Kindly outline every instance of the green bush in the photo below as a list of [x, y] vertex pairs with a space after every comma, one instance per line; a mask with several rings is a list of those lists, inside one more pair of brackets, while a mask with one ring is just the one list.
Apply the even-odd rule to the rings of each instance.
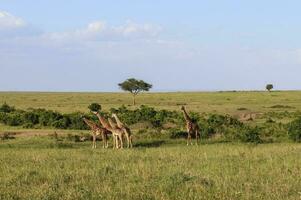
[[9, 113], [15, 111], [15, 108], [8, 105], [9, 104], [4, 103], [0, 108], [0, 112]]
[[88, 108], [92, 111], [100, 111], [101, 109], [101, 105], [97, 103], [93, 103], [89, 105]]
[[39, 124], [43, 126], [49, 126], [49, 127], [53, 125], [56, 121], [58, 121], [63, 118], [63, 115], [57, 112], [49, 110], [41, 109], [36, 109], [32, 111], [37, 114], [39, 117]]
[[214, 136], [215, 134], [219, 134], [229, 139], [230, 138], [236, 138], [236, 133], [240, 131], [245, 125], [238, 120], [228, 115], [210, 114], [207, 119], [203, 118], [200, 118], [200, 122], [199, 124], [201, 131], [201, 136], [202, 138], [206, 138]]
[[254, 143], [262, 143], [262, 140], [260, 136], [260, 132], [261, 132], [260, 128], [256, 126], [257, 127], [244, 127], [241, 131], [240, 136], [240, 140], [241, 142]]
[[69, 127], [70, 123], [70, 119], [68, 117], [64, 117], [60, 119], [53, 122], [52, 125], [54, 127], [60, 129], [67, 129]]
[[185, 138], [187, 138], [187, 132], [181, 130], [176, 128], [172, 128], [174, 129], [170, 129], [169, 132], [170, 136], [168, 136], [172, 139]]
[[6, 123], [7, 125], [12, 126], [18, 126], [23, 124], [22, 117], [19, 113], [10, 113], [8, 116]]
[[301, 117], [299, 117], [288, 125], [288, 130], [289, 138], [296, 142], [301, 142]]
[[[82, 118], [83, 113], [76, 112], [78, 113], [74, 113], [63, 115], [65, 116], [63, 117], [68, 119], [68, 129], [79, 130], [87, 130], [88, 128], [86, 124], [84, 122]], [[87, 115], [86, 118], [89, 118]]]
[[0, 122], [4, 124], [7, 124], [8, 118], [8, 114], [3, 112], [0, 112]]
[[23, 115], [23, 119], [24, 123], [29, 123], [35, 125], [33, 124], [38, 124], [39, 122], [39, 115], [31, 111], [29, 112], [25, 112]]
[[178, 113], [174, 111], [160, 110], [158, 111], [151, 107], [150, 107], [143, 105], [139, 108], [134, 110], [130, 110], [123, 106], [117, 109], [111, 109], [111, 113], [117, 113], [120, 118], [123, 121], [127, 124], [130, 125], [140, 122], [144, 122], [146, 121], [151, 122], [151, 123], [154, 127], [159, 128], [166, 122], [171, 122], [175, 120], [178, 116]]
[[[204, 139], [217, 136], [223, 138], [228, 141], [236, 141], [258, 143], [263, 142], [280, 141], [284, 139], [290, 138], [295, 141], [300, 141], [301, 123], [300, 117], [296, 120], [286, 125], [277, 122], [272, 119], [290, 118], [301, 115], [300, 112], [271, 112], [264, 115], [266, 119], [265, 123], [260, 124], [260, 127], [253, 128], [228, 115], [212, 114], [190, 112], [189, 114], [194, 122], [198, 123], [200, 130], [200, 136]], [[11, 106], [5, 104], [1, 106], [0, 115], [0, 122], [7, 125], [14, 126], [22, 126], [25, 128], [37, 128], [50, 127], [58, 129], [88, 130], [89, 129], [82, 119], [83, 116], [94, 121], [98, 121], [97, 117], [93, 114], [85, 115], [79, 112], [66, 114], [62, 114], [51, 110], [40, 109], [18, 110]], [[152, 107], [143, 105], [138, 108], [131, 110], [124, 106], [117, 108], [112, 108], [109, 113], [103, 112], [104, 116], [109, 116], [113, 113], [116, 113], [122, 121], [128, 125], [148, 124], [150, 128], [142, 135], [149, 137], [155, 137], [164, 136], [164, 133], [170, 134], [166, 137], [175, 138], [183, 138], [187, 136], [186, 132], [181, 130], [185, 127], [185, 122], [182, 112], [176, 111], [158, 110]], [[90, 105], [93, 110], [102, 109], [99, 104], [94, 103]], [[166, 126], [166, 124], [171, 124], [174, 126]]]
[[261, 137], [264, 142], [270, 142], [287, 140], [288, 136], [287, 132], [287, 125], [280, 123], [274, 122], [276, 121], [271, 122], [267, 121], [266, 123], [262, 124], [261, 129]]

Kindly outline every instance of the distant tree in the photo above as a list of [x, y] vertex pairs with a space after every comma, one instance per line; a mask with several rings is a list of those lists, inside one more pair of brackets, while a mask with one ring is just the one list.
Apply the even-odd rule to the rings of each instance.
[[88, 108], [92, 111], [97, 111], [101, 110], [101, 105], [97, 103], [93, 103], [89, 105]]
[[135, 98], [137, 94], [143, 91], [149, 91], [152, 87], [152, 85], [143, 81], [144, 80], [137, 80], [133, 78], [130, 78], [123, 82], [118, 84], [119, 86], [122, 90], [130, 92], [133, 96], [133, 105], [137, 104]]
[[270, 92], [273, 88], [273, 84], [267, 84], [266, 87], [266, 89]]

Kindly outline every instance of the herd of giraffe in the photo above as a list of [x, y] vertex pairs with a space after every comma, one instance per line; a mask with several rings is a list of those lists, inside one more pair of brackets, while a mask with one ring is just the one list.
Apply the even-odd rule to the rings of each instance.
[[[127, 148], [133, 148], [132, 140], [132, 136], [130, 128], [126, 124], [122, 123], [116, 114], [112, 114], [112, 118], [110, 117], [106, 118], [101, 115], [97, 112], [93, 111], [93, 113], [97, 116], [102, 127], [101, 127], [94, 122], [85, 118], [83, 120], [90, 128], [92, 132], [92, 136], [93, 140], [92, 144], [92, 148], [96, 148], [96, 140], [97, 136], [101, 136], [103, 143], [103, 148], [109, 148], [108, 140], [108, 136], [112, 134], [113, 142], [113, 148], [123, 148], [123, 139], [125, 138], [127, 141]], [[181, 109], [183, 113], [186, 122], [187, 138], [187, 145], [192, 145], [192, 137], [196, 137], [196, 145], [198, 145], [198, 141], [200, 136], [199, 127], [197, 123], [192, 120], [186, 111], [184, 106], [182, 106]]]
[[132, 148], [132, 135], [130, 129], [123, 123], [120, 120], [116, 114], [111, 115], [115, 120], [114, 122], [112, 118], [109, 117], [108, 120], [97, 112], [93, 112], [98, 118], [100, 123], [102, 127], [99, 126], [94, 122], [85, 118], [83, 118], [84, 122], [89, 126], [92, 131], [92, 135], [93, 139], [92, 148], [96, 148], [96, 139], [99, 134], [102, 138], [103, 144], [103, 148], [107, 148], [109, 147], [108, 140], [108, 136], [112, 134], [113, 140], [113, 148], [123, 148], [123, 138], [125, 137], [127, 141], [127, 146], [128, 148]]

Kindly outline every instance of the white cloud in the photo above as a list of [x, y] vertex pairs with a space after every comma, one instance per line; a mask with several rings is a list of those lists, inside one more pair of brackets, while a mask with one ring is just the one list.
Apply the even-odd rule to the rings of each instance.
[[25, 38], [34, 36], [35, 37], [40, 36], [42, 32], [36, 28], [32, 26], [31, 26], [24, 20], [5, 11], [0, 11], [0, 41], [6, 41], [9, 39], [21, 38]]
[[138, 24], [131, 21], [126, 21], [126, 23], [122, 25], [117, 26], [109, 25], [104, 21], [95, 21], [88, 24], [85, 28], [72, 31], [68, 32], [63, 32], [49, 33], [42, 36], [51, 40], [55, 40], [65, 42], [77, 40], [89, 41], [116, 41], [120, 40], [139, 39], [145, 39], [152, 38], [156, 37], [160, 33], [162, 29], [160, 26], [151, 24]]
[[4, 11], [0, 11], [0, 31], [3, 30], [12, 29], [16, 29], [21, 28], [26, 26], [26, 24], [24, 20], [9, 13]]

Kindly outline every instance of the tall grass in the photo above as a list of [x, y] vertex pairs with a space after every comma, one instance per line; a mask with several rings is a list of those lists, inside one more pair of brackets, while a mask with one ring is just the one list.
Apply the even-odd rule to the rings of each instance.
[[101, 149], [92, 150], [89, 142], [83, 143], [65, 142], [59, 143], [49, 137], [29, 137], [0, 142], [0, 199], [146, 199], [269, 199], [273, 200], [282, 199], [296, 200], [301, 198], [301, 144], [280, 144], [248, 145], [226, 143], [218, 144], [203, 144], [199, 146], [185, 146], [185, 141], [177, 140], [162, 142], [154, 140], [136, 142], [136, 148], [123, 150]]

